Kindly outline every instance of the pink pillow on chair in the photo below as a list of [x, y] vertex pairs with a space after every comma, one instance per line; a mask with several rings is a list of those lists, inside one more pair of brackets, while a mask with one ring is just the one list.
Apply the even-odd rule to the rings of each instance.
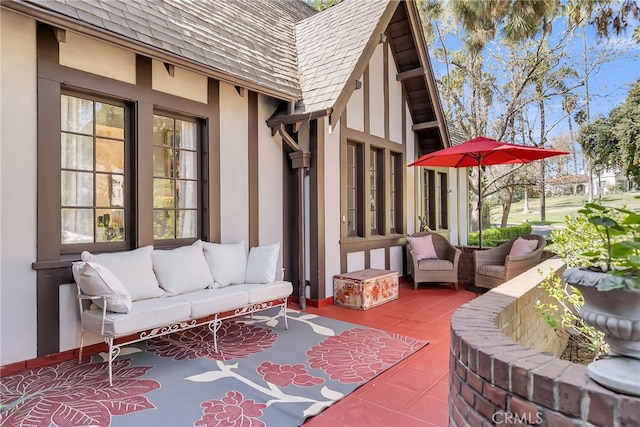
[[431, 235], [425, 235], [427, 236], [413, 237], [407, 237], [412, 251], [417, 261], [425, 259], [438, 259]]
[[512, 246], [510, 251], [509, 256], [519, 256], [526, 255], [536, 250], [538, 245], [538, 240], [533, 240], [525, 239], [519, 236], [514, 242]]

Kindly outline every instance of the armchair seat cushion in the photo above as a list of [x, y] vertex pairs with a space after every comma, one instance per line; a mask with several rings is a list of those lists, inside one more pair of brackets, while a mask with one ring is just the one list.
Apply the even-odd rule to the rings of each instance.
[[454, 263], [448, 260], [436, 259], [424, 259], [419, 261], [418, 262], [418, 270], [423, 271], [454, 271]]
[[505, 265], [480, 265], [475, 272], [479, 275], [490, 277], [498, 279], [505, 279]]

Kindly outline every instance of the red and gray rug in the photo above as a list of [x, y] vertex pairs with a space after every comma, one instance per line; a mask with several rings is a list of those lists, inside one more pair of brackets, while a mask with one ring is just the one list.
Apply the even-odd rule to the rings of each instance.
[[93, 357], [92, 363], [79, 364], [71, 361], [27, 371], [0, 379], [0, 426], [243, 426], [294, 426], [302, 424], [306, 418], [317, 414], [363, 384], [424, 346], [427, 342], [314, 315], [289, 310], [289, 330], [284, 330], [283, 319], [273, 310], [237, 320], [225, 322], [219, 331], [218, 352], [214, 351], [209, 330], [205, 326], [125, 347], [113, 366], [114, 385], [109, 387], [107, 367], [102, 355]]

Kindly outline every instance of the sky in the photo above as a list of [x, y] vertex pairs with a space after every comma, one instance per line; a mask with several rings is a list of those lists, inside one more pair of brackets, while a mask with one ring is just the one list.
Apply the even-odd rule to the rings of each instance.
[[[640, 45], [630, 38], [634, 27], [639, 25], [638, 21], [631, 22], [627, 31], [618, 35], [613, 35], [608, 39], [598, 39], [595, 34], [595, 30], [590, 26], [587, 27], [587, 43], [589, 51], [604, 50], [617, 58], [609, 63], [602, 64], [589, 80], [591, 121], [600, 115], [607, 116], [610, 111], [625, 101], [632, 82], [640, 80]], [[549, 132], [549, 139], [559, 134], [568, 133], [568, 121], [561, 107], [561, 99], [558, 98], [557, 102], [551, 102], [546, 105], [547, 123], [558, 122], [557, 126]], [[583, 42], [580, 28], [567, 49], [577, 60], [582, 58]], [[429, 49], [432, 65], [438, 78], [444, 73], [444, 65], [433, 56], [433, 49]], [[457, 37], [449, 36], [445, 42], [448, 48], [456, 50], [461, 43]], [[556, 22], [553, 29], [553, 35], [558, 36], [560, 31], [566, 31], [562, 23]], [[578, 92], [584, 101], [584, 88], [578, 88]], [[589, 58], [595, 58], [595, 53], [591, 52]], [[581, 64], [577, 70], [583, 75]], [[485, 54], [485, 60], [489, 57]], [[574, 122], [574, 131], [576, 126]]]

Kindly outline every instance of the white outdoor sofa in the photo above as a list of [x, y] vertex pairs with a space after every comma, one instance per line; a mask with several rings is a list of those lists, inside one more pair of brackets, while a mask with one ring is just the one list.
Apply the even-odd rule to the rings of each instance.
[[197, 241], [192, 245], [170, 250], [159, 250], [149, 246], [126, 252], [93, 255], [83, 251], [82, 261], [73, 264], [73, 273], [78, 289], [81, 330], [79, 358], [82, 362], [83, 339], [85, 329], [102, 335], [108, 346], [108, 362], [109, 382], [112, 386], [112, 364], [123, 346], [156, 337], [208, 324], [217, 352], [217, 333], [223, 320], [279, 306], [287, 329], [286, 303], [294, 288], [289, 281], [275, 281], [279, 244], [252, 248], [247, 257], [244, 243], [220, 244]]

